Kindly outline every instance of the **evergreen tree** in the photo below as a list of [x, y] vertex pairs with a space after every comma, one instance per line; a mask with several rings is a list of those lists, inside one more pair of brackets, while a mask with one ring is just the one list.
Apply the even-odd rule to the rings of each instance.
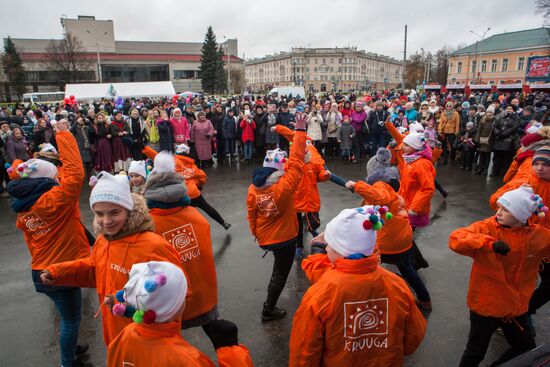
[[26, 75], [22, 60], [11, 38], [8, 36], [4, 45], [4, 52], [1, 57], [2, 64], [4, 73], [11, 86], [19, 98], [20, 98], [25, 91], [26, 87]]
[[228, 93], [227, 77], [227, 73], [225, 69], [224, 70], [223, 51], [221, 47], [220, 47], [218, 51], [218, 56], [216, 72], [216, 91], [220, 93], [226, 92], [227, 91]]
[[219, 81], [219, 63], [220, 57], [216, 37], [211, 27], [209, 25], [201, 51], [201, 63], [199, 69], [199, 76], [201, 80], [203, 91], [208, 93], [213, 94], [219, 89], [217, 85]]

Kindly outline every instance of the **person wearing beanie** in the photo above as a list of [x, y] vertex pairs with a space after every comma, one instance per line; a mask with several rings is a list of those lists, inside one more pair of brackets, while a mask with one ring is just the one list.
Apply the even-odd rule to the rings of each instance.
[[94, 185], [90, 197], [90, 206], [94, 214], [94, 227], [97, 237], [90, 256], [72, 261], [52, 262], [40, 273], [40, 279], [44, 284], [88, 288], [96, 288], [100, 307], [97, 314], [102, 313], [103, 338], [106, 346], [130, 323], [129, 319], [117, 318], [110, 311], [112, 304], [112, 295], [127, 282], [129, 272], [133, 264], [151, 261], [167, 261], [181, 267], [181, 262], [177, 252], [164, 238], [154, 232], [154, 223], [148, 212], [148, 208], [142, 195], [131, 193], [127, 175], [112, 175], [106, 172], [101, 172], [98, 177], [91, 180]]
[[452, 232], [449, 238], [449, 248], [461, 255], [472, 257], [473, 261], [467, 301], [470, 312], [470, 331], [467, 344], [459, 366], [478, 366], [485, 356], [492, 335], [500, 326], [510, 346], [492, 365], [499, 365], [536, 347], [529, 316], [530, 300], [535, 287], [539, 264], [545, 256], [550, 256], [550, 228], [535, 224], [530, 219], [533, 215], [542, 216], [549, 210], [531, 186], [523, 186], [505, 193], [498, 198], [496, 215]]
[[128, 175], [130, 183], [131, 191], [142, 194], [143, 192], [145, 181], [147, 177], [147, 171], [145, 161], [132, 161], [128, 171]]
[[[130, 318], [135, 320], [124, 328], [108, 347], [107, 356], [107, 366], [139, 365], [164, 367], [179, 366], [199, 366], [210, 367], [214, 365], [207, 356], [184, 340], [181, 334], [179, 321], [186, 310], [191, 307], [186, 297], [188, 287], [185, 273], [179, 268], [168, 262], [151, 261], [151, 262], [135, 264], [131, 268], [128, 281], [124, 287], [116, 294], [117, 302], [113, 307], [113, 313], [122, 318]], [[217, 320], [209, 325], [208, 332], [217, 354], [219, 366], [249, 367], [253, 366], [248, 348], [238, 343], [238, 329], [234, 323], [224, 320]]]
[[345, 186], [363, 198], [362, 205], [371, 204], [387, 208], [387, 216], [392, 220], [386, 220], [385, 224], [378, 233], [377, 243], [381, 256], [381, 262], [396, 265], [403, 277], [415, 292], [417, 296], [416, 300], [418, 307], [430, 312], [432, 308], [430, 295], [412, 263], [413, 249], [412, 251], [413, 234], [412, 229], [402, 197], [398, 193], [400, 186], [400, 176], [396, 167], [387, 166], [369, 172], [365, 181], [348, 181]]
[[458, 145], [461, 150], [461, 169], [466, 170], [472, 170], [476, 148], [474, 140], [476, 133], [475, 126], [474, 122], [470, 121], [465, 124], [465, 127], [462, 135], [460, 136]]
[[17, 214], [16, 226], [23, 232], [31, 257], [32, 278], [37, 292], [48, 296], [55, 304], [61, 318], [60, 341], [61, 365], [66, 366], [75, 366], [75, 353], [83, 353], [87, 347], [77, 348], [77, 343], [81, 318], [81, 290], [76, 286], [61, 287], [42, 284], [40, 280], [40, 272], [52, 263], [68, 261], [78, 261], [89, 256], [90, 252], [88, 241], [78, 213], [78, 204], [84, 181], [84, 172], [76, 141], [69, 131], [67, 120], [62, 120], [57, 123], [55, 128], [60, 160], [66, 168], [65, 175], [60, 185], [58, 181], [58, 173], [54, 164], [40, 159], [32, 159], [14, 166], [9, 169], [21, 179], [11, 180], [6, 189], [13, 199], [10, 206]]
[[272, 274], [268, 288], [268, 295], [262, 311], [262, 320], [266, 321], [280, 319], [286, 315], [286, 310], [277, 308], [276, 305], [292, 266], [296, 249], [296, 238], [298, 234], [298, 223], [293, 199], [294, 194], [302, 179], [305, 164], [304, 160], [306, 148], [306, 127], [305, 116], [298, 112], [296, 122], [296, 128], [290, 149], [290, 156], [286, 168], [283, 166], [287, 159], [280, 151], [268, 151], [264, 160], [264, 167], [254, 170], [252, 182], [248, 190], [247, 200], [248, 220], [251, 232], [261, 249], [273, 252], [275, 260]]
[[293, 320], [291, 333], [289, 366], [358, 366], [362, 365], [385, 366], [399, 366], [403, 364], [404, 356], [413, 354], [423, 340], [426, 328], [426, 321], [415, 304], [414, 298], [403, 279], [379, 266], [379, 258], [376, 252], [377, 234], [390, 220], [372, 205], [359, 208], [345, 209], [327, 224], [325, 231], [312, 241], [313, 254], [302, 261], [302, 268], [312, 284], [305, 294]]
[[[174, 156], [176, 167], [176, 172], [182, 175], [185, 179], [185, 184], [187, 187], [187, 194], [191, 201], [191, 206], [196, 207], [201, 209], [213, 219], [221, 225], [227, 230], [231, 227], [231, 224], [225, 221], [218, 211], [207, 202], [201, 192], [202, 188], [206, 183], [207, 177], [206, 173], [201, 169], [196, 166], [195, 161], [190, 155], [191, 150], [189, 146], [185, 144], [180, 144], [175, 147], [176, 156]], [[158, 153], [149, 147], [145, 147], [143, 153], [150, 159], [154, 159]]]
[[366, 166], [367, 177], [368, 176], [375, 171], [381, 169], [385, 168], [390, 166], [391, 153], [386, 147], [382, 147], [377, 149], [376, 155], [369, 159]]
[[534, 133], [527, 134], [521, 138], [521, 147], [519, 148], [513, 161], [504, 177], [503, 182], [506, 183], [510, 181], [517, 176], [520, 177], [528, 177], [532, 169], [532, 159], [537, 149], [538, 149], [546, 145], [550, 145], [550, 127], [542, 127]]
[[155, 232], [161, 236], [171, 244], [178, 253], [182, 266], [185, 271], [192, 290], [190, 297], [187, 301], [188, 306], [183, 314], [182, 323], [183, 328], [207, 325], [218, 317], [217, 302], [217, 281], [211, 241], [210, 224], [197, 210], [191, 206], [183, 176], [175, 171], [175, 159], [170, 153], [161, 152], [155, 158], [153, 171], [149, 174], [145, 186], [144, 196], [148, 205], [150, 214], [155, 224]]

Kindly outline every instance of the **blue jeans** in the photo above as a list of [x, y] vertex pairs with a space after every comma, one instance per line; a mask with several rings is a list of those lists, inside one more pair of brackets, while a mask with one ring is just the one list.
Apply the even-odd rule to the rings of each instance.
[[32, 270], [32, 278], [37, 292], [42, 293], [49, 297], [54, 303], [61, 317], [60, 343], [61, 357], [61, 365], [64, 367], [72, 367], [75, 362], [75, 355], [79, 332], [81, 317], [81, 288], [44, 285], [40, 280], [40, 270]]
[[415, 292], [418, 299], [422, 302], [427, 302], [431, 301], [430, 295], [423, 282], [414, 268], [412, 264], [412, 248], [402, 253], [396, 254], [381, 254], [381, 262], [396, 265], [404, 279], [408, 282], [410, 286]]
[[252, 159], [253, 146], [253, 142], [249, 141], [248, 141], [244, 143], [244, 159], [248, 159], [248, 160]]

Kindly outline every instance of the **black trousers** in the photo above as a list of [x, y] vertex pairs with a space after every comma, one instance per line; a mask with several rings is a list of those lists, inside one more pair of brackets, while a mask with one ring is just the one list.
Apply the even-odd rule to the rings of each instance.
[[442, 196], [444, 192], [445, 192], [445, 190], [442, 185], [441, 185], [437, 179], [435, 179], [434, 182], [435, 187]]
[[326, 149], [326, 156], [329, 158], [337, 159], [339, 156], [339, 152], [340, 150], [338, 141], [336, 137], [328, 137], [328, 141]]
[[215, 208], [214, 208], [206, 201], [202, 195], [199, 195], [199, 196], [193, 199], [191, 199], [191, 206], [196, 207], [201, 209], [217, 222], [222, 225], [226, 222], [225, 221]]
[[486, 173], [488, 169], [490, 161], [490, 157], [491, 153], [489, 152], [484, 152], [478, 151], [479, 159], [477, 170], [481, 172], [485, 172]]
[[475, 149], [463, 149], [462, 152], [462, 165], [464, 168], [471, 169], [474, 161]]
[[539, 271], [539, 275], [541, 278], [541, 282], [534, 292], [531, 298], [529, 305], [529, 314], [535, 314], [538, 309], [550, 301], [550, 263], [544, 262], [541, 264], [544, 266], [542, 270]]
[[3, 158], [0, 158], [0, 193], [4, 192], [5, 188], [4, 190], [3, 182], [5, 182], [6, 188], [10, 180], [8, 175], [7, 170], [5, 166], [5, 162]]
[[[298, 234], [296, 242], [296, 247], [298, 248], [302, 248], [303, 250], [303, 244], [304, 222], [304, 218], [303, 213], [297, 213], [298, 224], [299, 226], [298, 230]], [[319, 234], [316, 230], [310, 231], [310, 230], [309, 226], [306, 226], [306, 227], [312, 236], [315, 237]]]
[[[449, 162], [448, 161], [449, 156], [450, 154], [451, 163], [454, 162], [456, 155], [456, 149], [454, 145], [456, 139], [456, 135], [452, 134], [445, 134], [445, 140], [442, 145], [443, 151], [443, 158], [445, 163]], [[450, 149], [447, 149], [449, 145]]]
[[429, 267], [429, 263], [427, 261], [423, 256], [414, 239], [414, 233], [416, 229], [416, 227], [412, 227], [413, 229], [413, 238], [411, 252], [412, 250], [412, 255], [411, 262], [415, 270], [418, 270], [423, 268], [427, 268]]
[[467, 345], [460, 362], [459, 367], [477, 367], [484, 358], [492, 336], [499, 326], [501, 327], [505, 337], [511, 347], [501, 355], [491, 366], [497, 366], [536, 347], [535, 341], [530, 331], [527, 314], [520, 315], [508, 321], [504, 321], [502, 318], [486, 317], [470, 311], [470, 330]]
[[276, 306], [278, 300], [284, 288], [293, 263], [296, 250], [296, 243], [294, 238], [287, 244], [269, 251], [273, 252], [274, 257], [274, 261], [272, 273], [268, 288], [268, 292], [266, 302], [268, 308], [272, 308]]
[[501, 172], [506, 172], [512, 162], [514, 155], [514, 151], [494, 151], [493, 162], [492, 172], [492, 176], [499, 176]]

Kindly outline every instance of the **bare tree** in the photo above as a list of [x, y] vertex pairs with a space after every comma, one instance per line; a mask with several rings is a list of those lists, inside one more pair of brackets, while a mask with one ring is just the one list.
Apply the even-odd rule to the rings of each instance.
[[536, 9], [536, 13], [541, 13], [545, 19], [546, 20], [550, 20], [550, 0], [536, 0], [535, 3]]
[[240, 69], [232, 68], [231, 70], [231, 74], [230, 78], [231, 88], [234, 92], [235, 93], [242, 93], [244, 89], [244, 71]]
[[90, 57], [85, 52], [81, 41], [76, 37], [67, 32], [62, 40], [51, 40], [46, 47], [48, 69], [56, 74], [56, 77], [60, 84], [68, 82], [76, 82], [80, 80], [81, 71], [87, 70], [92, 62]]

